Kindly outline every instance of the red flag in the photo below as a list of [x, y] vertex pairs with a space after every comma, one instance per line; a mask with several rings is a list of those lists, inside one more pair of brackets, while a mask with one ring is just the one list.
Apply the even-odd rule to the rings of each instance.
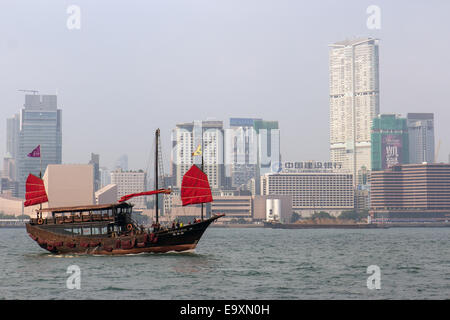
[[181, 195], [182, 205], [185, 206], [190, 204], [194, 204], [212, 202], [213, 200], [211, 191], [207, 176], [206, 174], [195, 165], [194, 165], [184, 174], [182, 182]]
[[38, 145], [32, 152], [28, 154], [28, 157], [40, 157], [40, 145]]

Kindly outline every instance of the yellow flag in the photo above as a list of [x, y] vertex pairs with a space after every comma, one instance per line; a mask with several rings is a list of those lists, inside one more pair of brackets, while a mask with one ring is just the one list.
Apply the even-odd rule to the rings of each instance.
[[199, 145], [196, 150], [191, 154], [194, 156], [198, 156], [202, 154], [201, 145]]

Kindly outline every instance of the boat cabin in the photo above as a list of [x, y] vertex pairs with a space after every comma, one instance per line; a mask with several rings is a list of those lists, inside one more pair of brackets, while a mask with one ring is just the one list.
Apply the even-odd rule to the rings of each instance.
[[133, 205], [125, 202], [112, 204], [53, 208], [37, 209], [37, 218], [30, 218], [30, 225], [38, 225], [43, 228], [47, 229], [60, 234], [78, 236], [108, 236], [114, 234], [121, 234], [129, 232], [136, 228], [136, 224], [132, 221], [131, 216]]

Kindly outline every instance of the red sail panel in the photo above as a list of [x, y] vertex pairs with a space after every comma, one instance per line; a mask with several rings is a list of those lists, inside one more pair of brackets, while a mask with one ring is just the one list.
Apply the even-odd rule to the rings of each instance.
[[48, 198], [46, 193], [45, 186], [43, 180], [31, 174], [30, 173], [26, 181], [26, 190], [25, 199], [27, 200], [23, 203], [25, 207], [42, 203], [48, 202]]
[[129, 200], [131, 198], [139, 196], [151, 195], [156, 194], [163, 193], [170, 194], [171, 192], [171, 190], [165, 189], [158, 189], [160, 190], [149, 191], [138, 193], [129, 194], [124, 196], [120, 198], [119, 203], [122, 202]]
[[207, 175], [194, 164], [185, 174], [182, 181], [181, 194], [182, 205], [184, 206], [192, 204], [207, 203], [213, 201], [212, 195], [210, 187], [208, 180]]

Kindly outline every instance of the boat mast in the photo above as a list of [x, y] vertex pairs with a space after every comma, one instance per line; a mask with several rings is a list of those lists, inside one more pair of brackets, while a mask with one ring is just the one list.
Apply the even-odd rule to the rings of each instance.
[[[159, 140], [160, 129], [159, 128], [156, 130], [155, 137], [155, 190], [158, 190], [158, 152], [159, 148], [158, 144]], [[159, 222], [158, 215], [158, 193], [156, 193], [155, 196], [155, 208], [156, 224], [160, 223]]]
[[[41, 180], [42, 178], [42, 149], [40, 144], [39, 146], [39, 150], [40, 166], [40, 172], [39, 176]], [[40, 203], [40, 210], [42, 210], [42, 203]]]
[[[204, 159], [203, 152], [204, 154], [203, 135], [204, 133], [203, 128], [203, 124], [201, 127], [202, 132], [201, 141], [201, 168], [204, 173]], [[201, 203], [201, 218], [202, 222], [204, 220], [203, 216], [204, 208], [204, 203]]]

